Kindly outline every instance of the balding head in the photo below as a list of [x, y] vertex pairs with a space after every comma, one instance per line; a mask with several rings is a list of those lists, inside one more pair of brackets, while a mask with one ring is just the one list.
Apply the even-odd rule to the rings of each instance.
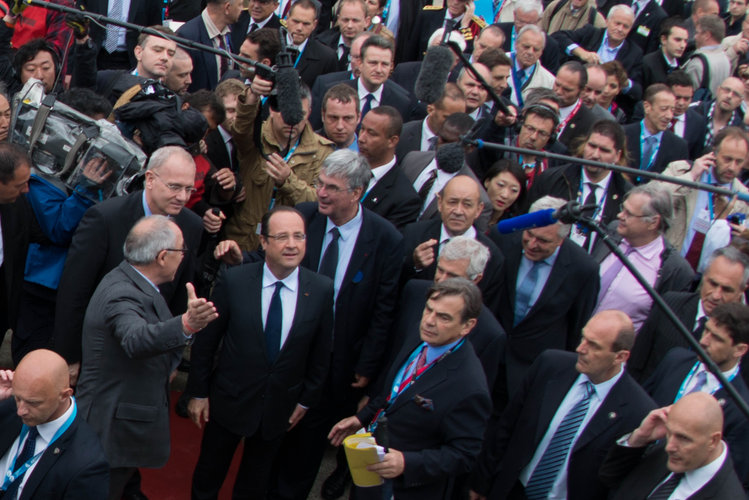
[[484, 206], [480, 198], [480, 187], [477, 181], [466, 175], [457, 175], [446, 184], [441, 193], [438, 193], [438, 208], [444, 225], [449, 234], [454, 237], [464, 234], [473, 224], [480, 214]]
[[41, 349], [30, 352], [22, 359], [15, 371], [12, 385], [13, 393], [17, 406], [17, 412], [23, 423], [29, 426], [34, 426], [54, 420], [59, 417], [69, 408], [72, 391], [69, 385], [69, 374], [67, 365], [64, 359], [53, 351]]
[[717, 458], [722, 452], [723, 448], [721, 443], [723, 424], [723, 414], [720, 404], [712, 395], [704, 392], [694, 392], [683, 397], [670, 408], [666, 422], [667, 436], [666, 451], [668, 455], [668, 469], [674, 472], [684, 472], [691, 471], [708, 464]]

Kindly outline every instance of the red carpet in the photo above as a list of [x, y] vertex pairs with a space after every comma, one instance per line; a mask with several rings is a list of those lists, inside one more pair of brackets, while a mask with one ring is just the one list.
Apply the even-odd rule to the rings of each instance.
[[[202, 432], [191, 420], [178, 417], [174, 411], [174, 404], [180, 396], [180, 392], [172, 391], [171, 396], [171, 410], [170, 415], [171, 437], [171, 454], [168, 463], [162, 469], [141, 469], [142, 479], [142, 492], [152, 500], [186, 500], [190, 498], [190, 489], [192, 474], [199, 454]], [[234, 483], [241, 455], [241, 445], [237, 451], [219, 497], [222, 500], [231, 498], [231, 489]]]

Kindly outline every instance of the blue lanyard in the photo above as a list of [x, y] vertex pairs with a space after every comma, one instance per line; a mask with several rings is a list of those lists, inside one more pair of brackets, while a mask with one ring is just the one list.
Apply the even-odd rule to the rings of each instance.
[[391, 4], [391, 0], [388, 0], [385, 7], [384, 7], [381, 18], [381, 24], [386, 27], [388, 15], [390, 8]]
[[22, 450], [22, 445], [29, 431], [29, 427], [23, 424], [19, 439], [17, 452], [9, 466], [0, 490], [6, 491], [11, 483], [23, 476], [29, 468], [35, 464], [41, 456], [70, 426], [74, 420], [77, 414], [77, 406], [74, 398], [71, 398], [71, 403], [73, 407], [72, 413], [54, 435], [45, 449], [35, 455], [18, 468], [14, 470], [16, 462]]
[[[296, 143], [294, 145], [283, 158], [284, 162], [288, 162], [289, 158], [293, 155], [300, 142], [301, 134], [297, 139]], [[274, 186], [271, 199], [270, 201], [268, 210], [270, 211], [274, 207], [278, 188]]]
[[[514, 53], [515, 52], [515, 48], [516, 30], [514, 24], [513, 25], [511, 31], [510, 51]], [[502, 6], [501, 4], [497, 12], [501, 11]]]
[[[674, 403], [683, 397], [687, 386], [689, 382], [695, 374], [701, 363], [700, 361], [697, 361], [690, 371], [689, 373], [682, 383], [678, 392], [674, 400]], [[738, 370], [734, 370], [734, 372], [726, 379], [730, 382], [733, 380], [738, 372]], [[713, 394], [722, 387], [719, 382], [719, 386], [710, 393]]]
[[[294, 68], [296, 68], [302, 56], [303, 52], [303, 51], [304, 50], [300, 51], [298, 56], [294, 64]], [[305, 48], [306, 50], [306, 45]]]
[[388, 406], [393, 403], [397, 396], [406, 390], [419, 378], [431, 368], [447, 356], [461, 347], [465, 341], [465, 336], [460, 342], [444, 353], [435, 360], [425, 366], [419, 375], [414, 374], [410, 381], [405, 387], [401, 388], [402, 383], [407, 376], [409, 371], [413, 371], [413, 365], [420, 354], [425, 344], [426, 343], [421, 343], [410, 356], [407, 361], [402, 372], [396, 378], [391, 389], [390, 397], [388, 402]]
[[[523, 100], [521, 92], [522, 91], [520, 79], [518, 77], [516, 69], [516, 60], [514, 52], [511, 57], [512, 61], [512, 76], [517, 98], [518, 104], [521, 109], [523, 106]], [[530, 75], [527, 76], [528, 80], [530, 79]]]
[[[641, 156], [640, 170], [649, 170], [660, 149], [661, 141], [658, 141], [656, 147], [652, 150], [647, 162], [644, 161], [644, 151], [642, 151]], [[644, 144], [645, 138], [645, 129], [644, 119], [641, 123], [641, 131], [640, 138], [641, 148]]]

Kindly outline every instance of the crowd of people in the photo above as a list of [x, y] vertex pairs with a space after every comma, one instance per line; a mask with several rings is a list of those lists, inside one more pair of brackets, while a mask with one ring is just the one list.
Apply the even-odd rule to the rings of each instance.
[[[746, 0], [446, 0], [269, 0], [79, 1], [74, 7], [153, 29], [144, 32], [92, 21], [82, 14], [0, 1], [0, 328], [10, 331], [14, 370], [0, 371], [0, 497], [11, 499], [53, 498], [142, 499], [139, 468], [163, 468], [170, 456], [170, 412], [192, 420], [203, 434], [191, 479], [191, 499], [217, 499], [240, 442], [243, 448], [232, 499], [306, 500], [329, 445], [337, 446], [335, 468], [317, 493], [327, 500], [342, 497], [353, 482], [343, 447], [347, 436], [368, 431], [381, 447], [379, 460], [366, 467], [382, 484], [349, 489], [354, 499], [744, 499], [749, 488], [749, 360], [749, 311], [745, 296], [749, 276], [749, 20]], [[564, 219], [502, 235], [497, 224], [530, 212], [562, 210], [577, 201], [604, 232]], [[127, 148], [93, 154], [89, 143], [114, 131]], [[170, 385], [179, 370], [189, 373], [182, 398], [170, 402]], [[144, 162], [139, 176], [119, 181], [131, 157]], [[681, 325], [647, 291], [652, 286]], [[287, 124], [299, 106], [302, 120]], [[204, 46], [176, 43], [175, 35]], [[291, 83], [281, 73], [293, 66]]]

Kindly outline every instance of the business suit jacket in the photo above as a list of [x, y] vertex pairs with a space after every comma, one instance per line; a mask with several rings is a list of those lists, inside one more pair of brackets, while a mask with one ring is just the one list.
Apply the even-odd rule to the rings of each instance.
[[[480, 449], [486, 422], [491, 411], [491, 404], [482, 367], [469, 341], [431, 367], [419, 377], [390, 404], [384, 412], [388, 420], [387, 426], [389, 446], [403, 453], [405, 461], [404, 473], [393, 480], [394, 497], [400, 500], [430, 500], [450, 497], [452, 479], [469, 471]], [[378, 409], [386, 407], [386, 399], [397, 373], [421, 340], [417, 338], [404, 346], [389, 371], [384, 390], [356, 415], [365, 426], [372, 421]], [[380, 425], [374, 435], [382, 443]]]
[[[638, 13], [636, 17], [627, 39], [637, 45], [641, 50], [644, 55], [658, 50], [660, 45], [660, 36], [661, 24], [668, 16], [664, 9], [655, 1], [650, 1], [641, 12]], [[631, 6], [631, 0], [627, 1], [621, 2]]]
[[[404, 231], [404, 254], [401, 281], [403, 283], [410, 279], [416, 278], [429, 280], [433, 280], [436, 272], [439, 243], [434, 247], [435, 261], [429, 266], [417, 273], [414, 267], [413, 254], [415, 247], [432, 238], [439, 242], [442, 224], [442, 220], [438, 218], [424, 220], [408, 225]], [[476, 230], [476, 240], [488, 247], [490, 253], [490, 257], [484, 272], [484, 276], [478, 286], [482, 293], [483, 301], [492, 311], [498, 303], [501, 294], [504, 257], [502, 253], [492, 241], [480, 231]]]
[[[363, 209], [362, 225], [340, 289], [336, 299], [333, 352], [329, 377], [336, 389], [340, 388], [341, 393], [348, 391], [354, 373], [373, 379], [381, 368], [386, 350], [388, 334], [397, 300], [397, 291], [403, 245], [403, 238], [389, 222], [367, 209]], [[327, 217], [319, 213], [315, 201], [297, 205], [307, 222], [307, 248], [302, 266], [317, 272], [323, 253], [322, 245], [326, 229]]]
[[[158, 2], [136, 1], [131, 1], [127, 21], [130, 23], [148, 27], [162, 24], [162, 5]], [[80, 3], [86, 11], [106, 16], [108, 13], [108, 0], [84, 0]], [[128, 30], [126, 34], [126, 44], [131, 66], [135, 67], [137, 62], [135, 59], [133, 50], [136, 45], [139, 33], [134, 30]], [[106, 34], [105, 28], [94, 23], [91, 23], [90, 29], [91, 37], [98, 47], [102, 47]]]
[[163, 467], [170, 455], [169, 409], [169, 375], [177, 368], [185, 346], [191, 341], [183, 332], [181, 315], [174, 316], [160, 293], [128, 263], [124, 261], [103, 278], [89, 304], [84, 323], [82, 368], [77, 390], [79, 412], [99, 436], [110, 467]]
[[[243, 10], [240, 15], [238, 21], [230, 26], [231, 31], [230, 36], [233, 53], [238, 54], [241, 46], [249, 33], [249, 29], [252, 22], [252, 18], [248, 10]], [[279, 17], [274, 12], [263, 27], [263, 28], [274, 29], [278, 34], [278, 30], [281, 26]]]
[[208, 150], [206, 156], [217, 169], [229, 168], [235, 172], [238, 168], [238, 164], [236, 148], [233, 148], [231, 158], [223, 138], [218, 129], [214, 129], [209, 131], [205, 138], [205, 142]]
[[[492, 439], [485, 444], [477, 469], [476, 492], [487, 494], [487, 498], [494, 500], [519, 497], [511, 493], [523, 469], [529, 464], [561, 403], [580, 374], [576, 369], [577, 354], [550, 349], [539, 356], [499, 421], [497, 430]], [[595, 500], [606, 498], [607, 488], [597, 479], [594, 474], [609, 449], [621, 435], [638, 426], [641, 421], [656, 405], [630, 376], [623, 373], [584, 428], [572, 447], [567, 470], [567, 497], [579, 500]]]
[[588, 321], [596, 304], [600, 286], [598, 264], [575, 243], [567, 239], [562, 244], [548, 279], [540, 295], [525, 317], [518, 324], [513, 326], [517, 278], [522, 256], [521, 232], [497, 237], [497, 233], [490, 233], [505, 258], [499, 306], [494, 309], [495, 315], [508, 333], [507, 365], [508, 375], [508, 387], [511, 395], [520, 384], [527, 370], [536, 358], [546, 349], [559, 349], [574, 351], [579, 343], [581, 329]]
[[[189, 52], [193, 62], [192, 81], [188, 89], [189, 93], [202, 89], [214, 90], [219, 80], [217, 60], [215, 54], [200, 50], [190, 49], [185, 49]], [[186, 23], [177, 30], [177, 35], [212, 47], [213, 43], [210, 38], [204, 22], [201, 16], [197, 16]]]
[[398, 33], [399, 38], [405, 35], [408, 37], [408, 45], [404, 53], [403, 61], [419, 61], [424, 58], [424, 54], [428, 47], [428, 41], [431, 35], [438, 29], [444, 25], [446, 7], [441, 9], [427, 10], [423, 9], [419, 11], [415, 17], [415, 23], [411, 26], [404, 26], [405, 30]]
[[[689, 158], [688, 146], [685, 140], [677, 136], [672, 132], [668, 130], [664, 131], [661, 140], [660, 146], [650, 168], [641, 165], [641, 145], [640, 136], [642, 128], [642, 122], [628, 124], [623, 127], [627, 141], [627, 148], [630, 159], [629, 163], [629, 167], [659, 173], [663, 172], [671, 162], [679, 160], [685, 160]], [[641, 181], [647, 181], [647, 178]]]
[[657, 83], [665, 83], [668, 74], [673, 70], [664, 57], [662, 50], [657, 50], [646, 54], [643, 58], [641, 84], [643, 89], [645, 89], [652, 84]]
[[[657, 485], [666, 478], [669, 473], [667, 466], [668, 458], [664, 444], [652, 449], [650, 447], [632, 448], [615, 445], [611, 449], [599, 471], [599, 478], [615, 492], [608, 498], [615, 500], [645, 500]], [[745, 498], [745, 492], [736, 474], [729, 454], [716, 474], [699, 490], [689, 497], [690, 500], [731, 500]]]
[[[687, 341], [683, 339], [673, 324], [658, 305], [654, 305], [647, 319], [638, 333], [627, 364], [627, 370], [636, 380], [643, 382], [649, 378], [666, 355], [669, 350], [675, 347], [688, 347]], [[700, 299], [699, 293], [671, 291], [663, 294], [663, 299], [689, 331], [693, 331]], [[698, 341], [701, 336], [701, 331], [693, 334]]]
[[[410, 116], [411, 98], [408, 92], [396, 83], [390, 80], [386, 80], [383, 85], [384, 87], [381, 96], [380, 105], [388, 105], [393, 107], [400, 112], [403, 122], [408, 121]], [[345, 80], [344, 83], [357, 90], [358, 86], [358, 79], [354, 80]]]
[[[191, 369], [186, 392], [195, 397], [209, 397], [211, 418], [236, 435], [251, 436], [260, 431], [264, 439], [269, 440], [277, 437], [287, 431], [289, 418], [298, 403], [309, 408], [315, 406], [319, 401], [329, 365], [333, 320], [333, 285], [330, 279], [303, 268], [299, 268], [299, 286], [294, 319], [287, 338], [274, 363], [268, 362], [261, 307], [263, 263], [257, 262], [227, 269], [216, 285], [211, 298], [220, 316], [198, 335], [192, 348]], [[213, 359], [219, 350], [218, 361], [213, 370]], [[223, 348], [218, 348], [223, 339]]]
[[[686, 141], [690, 159], [695, 159], [703, 154], [707, 123], [705, 116], [692, 107], [688, 107], [685, 113], [685, 125], [683, 135], [677, 136]], [[634, 107], [631, 117], [631, 123], [640, 122], [644, 117], [644, 111], [642, 101]]]
[[591, 129], [596, 120], [593, 112], [584, 105], [582, 105], [569, 121], [556, 140], [561, 143], [569, 150], [575, 145], [580, 138], [588, 136]]
[[[400, 166], [402, 171], [412, 185], [424, 169], [431, 163], [435, 156], [435, 151], [414, 151], [407, 154], [401, 160]], [[479, 231], [484, 232], [488, 229], [488, 225], [493, 209], [491, 202], [481, 182], [471, 168], [465, 163], [458, 172], [457, 175], [466, 175], [474, 179], [479, 184], [481, 202], [485, 205], [480, 215], [474, 223]], [[418, 219], [420, 221], [440, 219], [440, 215], [438, 209], [436, 196], [435, 196]]]
[[421, 151], [422, 131], [422, 126], [425, 120], [415, 120], [404, 123], [396, 150], [397, 161], [401, 163], [407, 154], [413, 151]]
[[[131, 228], [144, 214], [141, 191], [137, 191], [126, 196], [113, 198], [97, 204], [88, 209], [81, 220], [75, 233], [68, 254], [58, 290], [57, 308], [55, 315], [54, 350], [62, 355], [70, 364], [81, 360], [81, 335], [84, 316], [88, 302], [103, 276], [116, 267], [124, 259], [122, 247]], [[202, 220], [186, 207], [172, 220], [181, 228], [185, 244], [189, 250], [182, 261], [173, 281], [159, 287], [173, 314], [180, 314], [186, 310], [187, 295], [184, 284], [193, 280], [196, 269], [196, 253], [202, 237]]]
[[26, 259], [30, 240], [39, 241], [44, 237], [36, 222], [34, 212], [25, 195], [21, 195], [15, 202], [7, 204], [0, 204], [0, 227], [2, 232], [3, 260], [1, 268], [3, 288], [1, 296], [3, 301], [0, 305], [0, 327], [4, 333], [9, 328], [15, 330], [17, 323], [20, 304], [20, 291], [23, 285]]
[[311, 88], [319, 76], [329, 73], [337, 72], [338, 68], [338, 60], [335, 51], [324, 45], [314, 38], [309, 38], [302, 54], [296, 67], [301, 79], [307, 86]]
[[342, 60], [338, 59], [338, 54], [339, 42], [341, 34], [339, 28], [336, 26], [319, 34], [315, 37], [319, 42], [333, 50], [336, 55], [337, 61], [337, 71], [347, 71], [349, 59], [344, 59]]
[[[547, 34], [545, 46], [539, 61], [543, 67], [547, 70], [555, 75], [561, 64], [560, 60], [563, 48], [560, 47], [558, 42]], [[505, 41], [502, 48], [506, 53], [513, 52], [511, 40], [512, 40], [512, 31], [514, 26], [514, 22], [497, 23], [505, 35]]]
[[[531, 204], [542, 197], [548, 195], [567, 200], [579, 200], [581, 196], [581, 188], [582, 166], [575, 164], [568, 164], [546, 170], [534, 181], [529, 193], [529, 200]], [[633, 186], [619, 173], [613, 172], [601, 211], [601, 223], [607, 225], [615, 219], [620, 211], [625, 195]]]
[[[68, 429], [49, 447], [44, 451], [23, 487], [19, 500], [29, 500], [36, 498], [55, 500], [78, 498], [88, 498], [93, 499], [106, 498], [109, 486], [109, 468], [97, 436], [79, 414], [73, 421]], [[22, 422], [17, 413], [17, 408], [13, 397], [0, 403], [0, 456], [4, 456], [8, 452], [21, 431]]]
[[366, 195], [362, 201], [362, 206], [388, 220], [400, 231], [407, 225], [416, 221], [421, 207], [420, 199], [410, 182], [403, 173], [399, 165], [395, 164], [374, 186]]
[[[659, 407], [670, 405], [674, 402], [691, 369], [698, 361], [698, 357], [694, 352], [684, 348], [677, 347], [667, 353], [652, 376], [643, 384], [643, 388], [649, 393]], [[721, 405], [724, 417], [723, 438], [728, 444], [729, 451], [734, 464], [737, 476], [746, 484], [749, 473], [749, 422], [722, 386], [713, 395]], [[749, 390], [741, 376], [736, 376], [731, 383], [744, 401], [749, 401]]]

